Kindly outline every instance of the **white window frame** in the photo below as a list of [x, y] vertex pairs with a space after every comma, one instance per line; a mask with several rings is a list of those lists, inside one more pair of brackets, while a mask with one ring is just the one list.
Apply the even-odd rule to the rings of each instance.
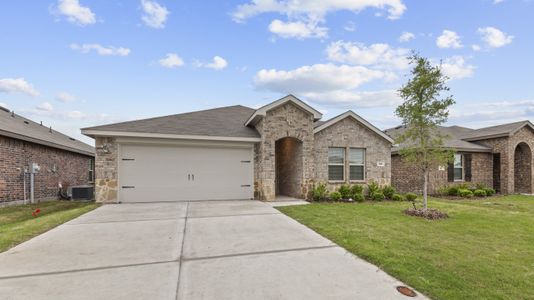
[[[459, 182], [463, 181], [465, 180], [464, 171], [464, 158], [463, 154], [458, 154], [458, 153], [454, 155], [453, 172], [453, 177], [454, 181]], [[461, 171], [461, 178], [459, 179], [456, 178], [456, 169], [460, 169]], [[460, 159], [461, 167], [457, 167], [456, 164], [457, 160], [456, 159], [458, 156]]]
[[[327, 164], [327, 173], [328, 181], [331, 182], [344, 182], [345, 180], [346, 174], [345, 176], [346, 169], [346, 165], [345, 167], [346, 161], [346, 149], [343, 147], [328, 147], [328, 151], [327, 158], [328, 159]], [[330, 163], [330, 149], [341, 149], [342, 151], [342, 156], [343, 160], [342, 163]], [[329, 168], [331, 166], [341, 166], [343, 169], [342, 174], [343, 178], [341, 179], [330, 179], [330, 175]]]
[[[349, 181], [352, 182], [361, 182], [366, 180], [366, 148], [362, 148], [352, 147], [350, 149], [349, 147], [348, 171]], [[350, 156], [350, 151], [352, 151], [353, 150], [359, 150], [363, 151], [363, 163], [361, 164], [351, 163]], [[350, 178], [351, 173], [350, 170], [351, 166], [362, 166], [363, 168], [363, 178], [361, 179], [354, 179]]]

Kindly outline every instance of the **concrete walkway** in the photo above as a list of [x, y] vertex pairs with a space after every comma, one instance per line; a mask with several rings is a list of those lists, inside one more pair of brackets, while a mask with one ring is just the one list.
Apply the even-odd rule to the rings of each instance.
[[134, 204], [106, 205], [0, 254], [0, 299], [274, 299], [409, 299], [397, 292], [395, 287], [402, 284], [374, 266], [359, 259], [265, 203], [254, 201], [219, 201], [209, 202]]

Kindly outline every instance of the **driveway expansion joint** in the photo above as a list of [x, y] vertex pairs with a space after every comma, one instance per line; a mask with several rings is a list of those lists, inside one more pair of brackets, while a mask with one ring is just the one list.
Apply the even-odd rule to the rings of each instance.
[[226, 215], [219, 215], [205, 216], [191, 217], [187, 217], [187, 219], [196, 219], [211, 218], [215, 218], [234, 217], [239, 217], [252, 216], [271, 215], [279, 215], [282, 213], [278, 212], [274, 212], [272, 213], [256, 213], [244, 214]]
[[36, 273], [24, 274], [8, 276], [0, 276], [0, 280], [15, 279], [19, 278], [34, 277], [42, 276], [55, 275], [74, 273], [86, 272], [102, 270], [106, 270], [120, 268], [124, 268], [142, 266], [154, 265], [170, 263], [175, 263], [180, 260], [169, 260], [167, 261], [161, 261], [142, 263], [128, 264], [108, 266], [101, 267], [97, 267], [81, 269], [74, 269], [61, 271], [47, 272]]
[[82, 223], [65, 223], [64, 225], [74, 226], [77, 225], [89, 225], [96, 224], [117, 223], [127, 223], [140, 222], [161, 221], [173, 221], [183, 219], [185, 219], [185, 217], [176, 217], [174, 218], [159, 218], [149, 219], [129, 220], [109, 221], [92, 222]]
[[183, 271], [182, 272], [183, 256], [184, 247], [186, 236], [186, 231], [188, 218], [190, 202], [187, 202], [185, 213], [184, 223], [183, 227], [182, 240], [179, 258], [178, 259], [179, 263], [178, 270], [178, 279], [176, 289], [176, 293], [175, 298], [178, 299], [180, 286], [181, 278]]
[[248, 252], [232, 254], [228, 254], [211, 256], [197, 257], [193, 257], [187, 258], [182, 255], [181, 262], [195, 261], [216, 259], [236, 257], [269, 254], [282, 253], [289, 252], [293, 252], [313, 250], [319, 250], [333, 248], [339, 248], [338, 245], [333, 244], [331, 245], [320, 246], [310, 247], [294, 248], [286, 249], [272, 250], [264, 251]]

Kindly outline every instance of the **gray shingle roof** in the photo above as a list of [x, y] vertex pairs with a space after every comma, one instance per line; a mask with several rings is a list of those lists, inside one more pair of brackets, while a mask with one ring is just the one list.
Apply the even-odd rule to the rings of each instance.
[[163, 134], [186, 135], [198, 135], [228, 137], [247, 137], [255, 138], [259, 137], [258, 132], [253, 128], [244, 125], [247, 120], [256, 110], [240, 105], [232, 106], [172, 115], [105, 125], [86, 128], [81, 130], [115, 131], [122, 132], [151, 133]]
[[14, 138], [47, 146], [60, 149], [79, 153], [90, 156], [94, 156], [95, 150], [94, 148], [80, 141], [74, 139], [50, 128], [39, 124], [17, 114], [13, 114], [2, 109], [0, 109], [0, 135]]
[[[438, 129], [442, 135], [449, 137], [444, 140], [444, 146], [447, 148], [457, 149], [455, 150], [460, 151], [488, 152], [492, 149], [478, 144], [462, 140], [460, 137], [474, 130], [468, 128], [457, 126], [444, 127], [440, 126]], [[404, 126], [400, 126], [385, 130], [386, 134], [390, 135], [394, 139], [404, 132], [405, 128]], [[407, 144], [400, 144], [392, 148], [392, 152], [396, 152]]]
[[474, 141], [484, 139], [495, 137], [509, 136], [521, 128], [526, 125], [531, 126], [534, 130], [534, 125], [527, 120], [522, 121], [483, 128], [464, 133], [461, 137], [462, 139], [470, 141]]

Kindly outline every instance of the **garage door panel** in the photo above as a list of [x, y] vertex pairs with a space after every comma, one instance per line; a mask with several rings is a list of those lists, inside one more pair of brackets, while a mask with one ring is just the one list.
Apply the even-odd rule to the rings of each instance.
[[209, 200], [251, 199], [253, 194], [253, 179], [252, 148], [227, 148], [168, 146], [131, 145], [122, 145], [119, 172], [119, 179], [121, 186], [120, 198], [122, 202], [182, 201]]

